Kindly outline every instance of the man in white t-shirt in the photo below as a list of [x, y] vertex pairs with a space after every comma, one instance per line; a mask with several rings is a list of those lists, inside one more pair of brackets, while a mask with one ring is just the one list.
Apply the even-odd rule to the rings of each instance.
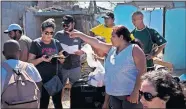
[[[21, 51], [19, 43], [15, 40], [9, 40], [5, 42], [3, 48], [3, 54], [7, 60], [5, 61], [3, 61], [10, 65], [10, 67], [12, 67], [14, 69], [18, 68], [18, 66], [21, 61], [19, 59], [20, 53]], [[40, 90], [41, 88], [41, 82], [42, 80], [40, 75], [37, 69], [36, 69], [34, 65], [30, 64], [29, 63], [26, 69], [26, 71], [31, 78], [31, 79], [35, 81], [39, 88]], [[2, 67], [1, 74], [2, 78], [1, 76], [2, 79], [1, 84], [1, 90], [3, 90], [4, 85], [6, 77], [8, 72]]]

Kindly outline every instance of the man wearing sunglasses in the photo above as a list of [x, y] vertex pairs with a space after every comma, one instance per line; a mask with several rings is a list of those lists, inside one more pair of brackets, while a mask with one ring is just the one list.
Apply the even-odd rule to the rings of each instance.
[[69, 55], [65, 60], [65, 61], [62, 66], [63, 76], [63, 78], [65, 84], [68, 79], [71, 85], [75, 82], [80, 79], [81, 74], [80, 57], [80, 56], [84, 54], [85, 53], [81, 50], [82, 45], [84, 42], [79, 38], [70, 38], [69, 33], [68, 35], [67, 31], [70, 32], [75, 30], [74, 28], [75, 24], [74, 19], [71, 15], [65, 15], [63, 18], [62, 27], [63, 25], [63, 30], [56, 32], [55, 36], [53, 37], [58, 40], [59, 40], [61, 44], [65, 51], [65, 47], [69, 47], [67, 48], [72, 49], [73, 47], [77, 49], [77, 51], [73, 52], [74, 53], [67, 51], [69, 54]]
[[4, 31], [5, 34], [9, 34], [8, 35], [10, 38], [19, 42], [21, 49], [21, 54], [19, 58], [22, 62], [23, 61], [27, 62], [28, 60], [28, 56], [30, 47], [32, 40], [28, 37], [24, 35], [23, 36], [23, 31], [20, 25], [16, 24], [12, 24], [10, 25], [9, 25], [8, 29]]
[[111, 12], [107, 12], [106, 15], [105, 15], [101, 17], [105, 19], [104, 20], [105, 24], [101, 24], [95, 27], [90, 30], [90, 35], [94, 37], [95, 36], [103, 36], [101, 37], [105, 38], [106, 43], [111, 43], [111, 38], [112, 28], [115, 24], [114, 23], [115, 17], [114, 19], [114, 14]]

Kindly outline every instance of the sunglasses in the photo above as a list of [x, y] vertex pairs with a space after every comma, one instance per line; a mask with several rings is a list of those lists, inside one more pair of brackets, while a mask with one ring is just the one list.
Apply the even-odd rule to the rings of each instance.
[[139, 91], [140, 99], [143, 95], [144, 97], [144, 99], [148, 101], [152, 101], [153, 98], [158, 97], [157, 95], [155, 96], [154, 96], [150, 93], [149, 92], [145, 92]]
[[53, 32], [49, 32], [45, 31], [45, 35], [53, 35], [55, 33]]
[[70, 24], [63, 24], [63, 28], [68, 27], [66, 28], [70, 27]]

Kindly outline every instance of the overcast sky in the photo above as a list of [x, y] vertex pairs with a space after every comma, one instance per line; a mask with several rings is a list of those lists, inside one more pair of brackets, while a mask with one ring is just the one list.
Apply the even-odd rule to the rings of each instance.
[[[112, 10], [114, 9], [115, 5], [113, 5], [109, 2], [96, 2], [96, 5], [107, 9]], [[78, 5], [83, 8], [86, 8], [84, 7], [88, 8], [89, 4], [89, 2], [79, 2]], [[113, 3], [117, 4], [114, 2], [113, 2]]]

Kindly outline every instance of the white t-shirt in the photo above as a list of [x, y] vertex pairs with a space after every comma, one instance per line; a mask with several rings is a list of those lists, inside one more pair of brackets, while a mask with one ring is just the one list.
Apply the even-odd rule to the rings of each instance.
[[[26, 69], [26, 71], [31, 78], [37, 83], [37, 82], [41, 82], [42, 80], [40, 75], [38, 71], [34, 65], [33, 64], [29, 64]], [[18, 67], [20, 60], [16, 60], [12, 59], [9, 60], [3, 61], [7, 63], [14, 69], [18, 68]], [[1, 74], [2, 78], [1, 76], [2, 79], [1, 84], [2, 91], [3, 89], [5, 80], [7, 75], [7, 71], [2, 67], [1, 66], [2, 69]]]

